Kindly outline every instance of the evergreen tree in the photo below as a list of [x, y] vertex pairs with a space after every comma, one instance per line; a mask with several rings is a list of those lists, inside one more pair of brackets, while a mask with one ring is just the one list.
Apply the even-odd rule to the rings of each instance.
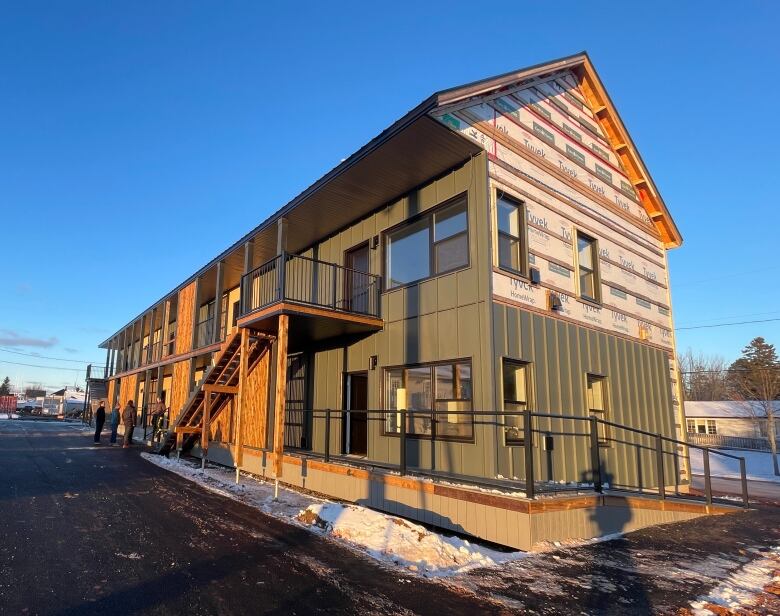
[[766, 421], [768, 437], [775, 475], [780, 477], [780, 464], [777, 457], [777, 439], [776, 424], [779, 406], [776, 401], [780, 398], [780, 363], [774, 345], [768, 343], [761, 337], [756, 337], [743, 349], [741, 357], [734, 361], [729, 368], [727, 378], [733, 399], [741, 401], [758, 422]]
[[7, 375], [0, 385], [0, 396], [4, 396], [11, 395], [11, 383], [10, 379]]

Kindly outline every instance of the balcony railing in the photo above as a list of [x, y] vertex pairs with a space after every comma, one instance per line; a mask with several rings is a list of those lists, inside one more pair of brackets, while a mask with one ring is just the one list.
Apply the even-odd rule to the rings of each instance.
[[755, 450], [762, 451], [770, 451], [770, 446], [768, 438], [758, 437], [744, 437], [725, 435], [721, 435], [697, 433], [687, 433], [687, 439], [690, 444], [709, 447], [714, 447]]
[[245, 315], [279, 302], [290, 302], [328, 309], [341, 312], [380, 317], [380, 304], [381, 280], [379, 276], [303, 256], [282, 253], [242, 277], [241, 288], [241, 316]]

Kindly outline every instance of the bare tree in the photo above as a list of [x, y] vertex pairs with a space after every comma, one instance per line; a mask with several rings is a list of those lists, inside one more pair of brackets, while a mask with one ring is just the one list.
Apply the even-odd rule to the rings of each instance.
[[774, 474], [780, 477], [780, 466], [777, 455], [777, 439], [776, 424], [779, 406], [777, 401], [780, 397], [780, 363], [774, 345], [768, 344], [762, 337], [758, 337], [742, 350], [742, 356], [732, 363], [728, 370], [727, 380], [731, 391], [732, 399], [741, 402], [756, 422], [766, 421], [767, 434], [772, 457]]
[[702, 353], [695, 354], [689, 347], [684, 354], [678, 355], [678, 362], [682, 379], [684, 398], [691, 401], [718, 401], [728, 399], [729, 390], [726, 381], [726, 364], [723, 357], [715, 355], [706, 355]]

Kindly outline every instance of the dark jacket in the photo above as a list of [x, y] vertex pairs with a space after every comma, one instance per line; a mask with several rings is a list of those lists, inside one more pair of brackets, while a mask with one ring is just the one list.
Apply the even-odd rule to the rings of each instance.
[[100, 405], [97, 409], [95, 413], [95, 418], [97, 422], [104, 423], [106, 418], [106, 414], [105, 409], [103, 405]]
[[128, 404], [124, 408], [122, 415], [122, 423], [127, 427], [133, 426], [135, 422], [136, 414], [136, 410], [134, 405]]
[[120, 418], [121, 414], [119, 409], [118, 408], [114, 408], [111, 413], [110, 418], [110, 422], [111, 426], [118, 426], [120, 422]]

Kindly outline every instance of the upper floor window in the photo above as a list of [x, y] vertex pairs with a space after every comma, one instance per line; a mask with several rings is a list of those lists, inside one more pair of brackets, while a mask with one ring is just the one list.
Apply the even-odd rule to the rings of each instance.
[[579, 284], [579, 292], [581, 297], [594, 301], [599, 301], [598, 276], [598, 258], [597, 243], [595, 239], [582, 233], [577, 231], [576, 235], [577, 239], [577, 257]]
[[410, 283], [467, 266], [469, 262], [467, 200], [466, 195], [462, 195], [452, 202], [409, 222], [386, 234], [386, 277], [388, 289]]
[[524, 274], [526, 270], [525, 214], [523, 204], [510, 198], [502, 193], [497, 200], [498, 254], [498, 261], [501, 268]]

